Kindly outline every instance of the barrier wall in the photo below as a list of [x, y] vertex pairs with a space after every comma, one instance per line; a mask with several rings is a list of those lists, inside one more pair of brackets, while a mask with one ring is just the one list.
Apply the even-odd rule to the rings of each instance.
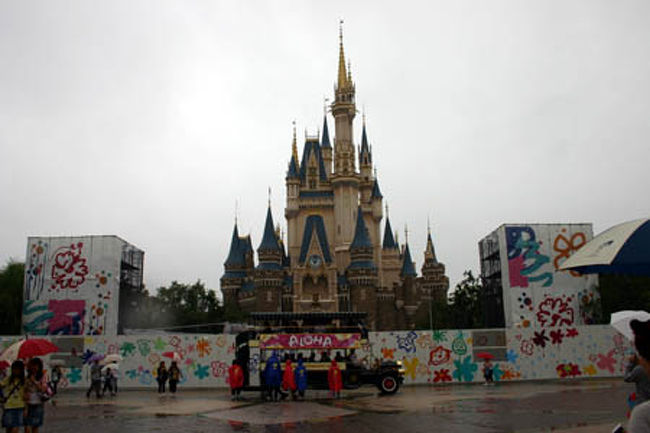
[[[496, 381], [506, 381], [601, 377], [614, 377], [622, 375], [626, 357], [633, 352], [632, 344], [611, 327], [594, 325], [572, 328], [540, 329], [405, 331], [371, 333], [367, 345], [357, 352], [363, 359], [402, 360], [406, 371], [405, 384], [441, 384], [482, 381], [481, 362], [476, 355], [482, 352], [489, 352], [495, 356], [494, 367]], [[167, 352], [180, 352], [184, 358], [180, 365], [183, 375], [181, 386], [194, 387], [227, 387], [227, 370], [234, 357], [234, 336], [230, 335], [184, 335], [49, 337], [62, 350], [45, 360], [58, 359], [65, 362], [64, 378], [59, 387], [88, 387], [88, 366], [82, 363], [92, 352], [121, 354], [124, 358], [120, 366], [120, 388], [155, 386], [155, 369], [161, 360], [170, 361], [162, 355]], [[0, 337], [0, 347], [4, 349], [19, 337]], [[256, 372], [260, 363], [257, 357], [251, 360], [251, 369]]]

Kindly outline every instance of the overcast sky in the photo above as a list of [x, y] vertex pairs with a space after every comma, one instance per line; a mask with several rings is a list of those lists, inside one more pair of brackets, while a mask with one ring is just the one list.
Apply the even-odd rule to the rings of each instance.
[[[284, 222], [284, 179], [290, 152], [292, 120], [296, 119], [300, 137], [321, 127], [324, 97], [331, 97], [337, 66], [339, 17], [344, 19], [345, 49], [351, 60], [359, 107], [365, 106], [369, 139], [394, 229], [409, 227], [411, 250], [420, 269], [429, 215], [439, 259], [446, 264], [452, 285], [459, 281], [465, 269], [478, 270], [477, 241], [504, 222], [594, 222], [595, 233], [621, 221], [650, 215], [650, 2], [645, 0], [375, 1], [267, 1], [5, 1], [0, 2], [0, 263], [12, 258], [24, 260], [27, 235], [116, 234], [145, 250], [145, 282], [150, 289], [173, 281], [192, 282], [199, 278], [217, 290], [232, 231], [235, 202], [239, 202], [240, 231], [251, 233], [255, 249], [261, 238], [270, 186], [275, 220]], [[354, 133], [360, 141], [360, 117]]]

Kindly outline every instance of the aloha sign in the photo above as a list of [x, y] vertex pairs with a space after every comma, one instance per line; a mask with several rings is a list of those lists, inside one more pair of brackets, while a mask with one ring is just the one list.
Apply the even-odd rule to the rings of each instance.
[[340, 334], [319, 333], [315, 334], [260, 334], [260, 349], [341, 349], [360, 348], [361, 335], [348, 333]]

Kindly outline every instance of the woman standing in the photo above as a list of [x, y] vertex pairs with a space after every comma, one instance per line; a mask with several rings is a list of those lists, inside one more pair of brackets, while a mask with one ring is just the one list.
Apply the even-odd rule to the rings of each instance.
[[7, 433], [17, 433], [24, 423], [24, 412], [25, 404], [23, 399], [24, 395], [25, 375], [23, 362], [18, 360], [13, 362], [11, 366], [11, 374], [0, 383], [0, 389], [2, 396], [2, 400], [4, 404], [2, 420], [2, 425], [6, 430]]
[[167, 381], [168, 377], [168, 372], [166, 368], [165, 363], [163, 360], [159, 365], [157, 372], [158, 392], [161, 393], [165, 393], [165, 385]]
[[332, 359], [331, 365], [328, 371], [328, 381], [331, 394], [334, 398], [340, 398], [340, 394], [342, 387], [342, 378], [341, 371], [336, 361]]
[[176, 361], [172, 361], [171, 365], [168, 372], [169, 374], [169, 389], [172, 394], [176, 393], [177, 385], [181, 378], [182, 374], [178, 366]]
[[62, 371], [60, 366], [58, 365], [57, 365], [53, 367], [51, 375], [51, 385], [53, 393], [56, 394], [57, 392], [58, 387], [58, 383], [60, 382], [62, 375]]
[[48, 388], [47, 383], [43, 369], [43, 364], [41, 358], [32, 358], [27, 365], [27, 376], [24, 388], [24, 400], [27, 406], [27, 413], [24, 420], [25, 430], [26, 433], [38, 433], [39, 429], [43, 424], [44, 412], [44, 401], [43, 397], [48, 395]]

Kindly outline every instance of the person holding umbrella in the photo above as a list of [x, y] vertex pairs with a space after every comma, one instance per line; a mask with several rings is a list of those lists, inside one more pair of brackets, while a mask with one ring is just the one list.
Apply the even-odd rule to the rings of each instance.
[[488, 386], [489, 385], [494, 384], [494, 369], [493, 365], [491, 361], [494, 357], [491, 353], [483, 352], [477, 353], [476, 357], [483, 360], [483, 373], [485, 381], [484, 385]]
[[164, 361], [161, 361], [157, 370], [157, 375], [156, 379], [158, 383], [158, 392], [161, 393], [165, 393], [165, 385], [168, 379], [168, 372]]
[[[644, 369], [646, 374], [650, 374], [650, 321], [631, 320], [630, 325], [634, 335], [634, 344], [638, 355], [637, 359], [640, 366]], [[633, 408], [627, 430], [630, 433], [645, 433], [650, 432], [650, 401], [645, 402], [637, 405]]]
[[94, 391], [97, 399], [101, 398], [102, 376], [101, 367], [99, 364], [99, 359], [98, 359], [91, 361], [90, 376], [91, 384], [86, 394], [87, 398], [90, 398], [90, 394]]
[[60, 381], [63, 375], [60, 365], [59, 366], [58, 364], [53, 366], [52, 371], [50, 378], [51, 387], [54, 394], [56, 394], [58, 390], [58, 384]]
[[43, 363], [40, 358], [36, 357], [29, 360], [27, 367], [27, 376], [24, 389], [24, 397], [27, 408], [27, 411], [24, 419], [25, 433], [38, 433], [39, 428], [43, 425], [44, 415], [44, 403], [51, 395], [43, 369]]

